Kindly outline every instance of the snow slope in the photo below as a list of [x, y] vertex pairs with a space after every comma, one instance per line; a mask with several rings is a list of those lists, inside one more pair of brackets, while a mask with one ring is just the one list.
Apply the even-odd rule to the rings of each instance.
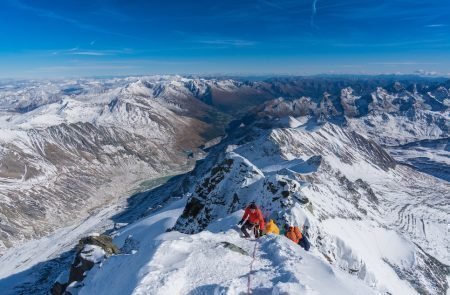
[[[114, 242], [122, 246], [127, 239], [133, 239], [134, 243], [133, 254], [113, 256], [91, 270], [79, 289], [75, 288], [78, 294], [232, 294], [247, 293], [250, 275], [250, 289], [253, 294], [333, 294], [375, 294], [374, 290], [338, 268], [333, 267], [317, 252], [308, 253], [282, 236], [266, 236], [257, 241], [242, 239], [234, 228], [243, 213], [242, 210], [210, 225], [207, 230], [195, 235], [187, 235], [173, 231], [164, 233], [166, 229], [171, 228], [184, 208], [184, 200], [173, 204], [161, 212], [147, 218], [117, 233]], [[248, 255], [236, 252], [223, 246], [223, 242], [231, 243], [243, 249]], [[252, 264], [253, 251], [255, 251], [255, 260]]]
[[[191, 186], [184, 186], [191, 195], [183, 212], [174, 228], [185, 233], [196, 233], [208, 227], [211, 222], [223, 218], [254, 200], [260, 205], [266, 218], [273, 218], [279, 222], [310, 226], [313, 245], [333, 264], [354, 275], [382, 293], [401, 294], [443, 294], [448, 288], [449, 240], [447, 235], [450, 209], [447, 196], [450, 188], [447, 182], [418, 172], [407, 166], [400, 165], [380, 146], [363, 136], [330, 123], [319, 124], [314, 127], [308, 122], [294, 128], [280, 127], [278, 118], [269, 119], [262, 117], [238, 129], [191, 173]], [[366, 244], [371, 244], [390, 248], [382, 251]]]

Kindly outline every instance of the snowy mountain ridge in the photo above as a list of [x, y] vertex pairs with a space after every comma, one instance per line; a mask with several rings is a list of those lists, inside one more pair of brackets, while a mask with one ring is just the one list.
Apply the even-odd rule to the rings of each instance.
[[[279, 225], [286, 223], [309, 226], [313, 251], [309, 253], [282, 237], [270, 236], [261, 238], [256, 247], [258, 256], [252, 282], [253, 293], [270, 294], [328, 294], [332, 288], [336, 294], [360, 294], [361, 290], [366, 294], [446, 294], [449, 265], [447, 227], [449, 207], [446, 197], [449, 187], [448, 183], [415, 171], [407, 166], [400, 165], [376, 143], [354, 132], [347, 131], [331, 123], [320, 124], [313, 127], [308, 122], [295, 127], [279, 127], [282, 119], [259, 118], [236, 130], [210, 151], [209, 156], [187, 175], [166, 188], [172, 197], [184, 195], [181, 200], [168, 205], [163, 211], [116, 232], [114, 242], [121, 247], [128, 238], [133, 240], [135, 254], [108, 258], [101, 266], [88, 274], [82, 285], [73, 285], [71, 291], [80, 294], [198, 294], [238, 294], [246, 292], [249, 260], [220, 246], [224, 241], [252, 253], [252, 243], [239, 237], [234, 228], [242, 213], [240, 209], [253, 200], [257, 202], [266, 218], [274, 218]], [[120, 284], [122, 273], [117, 270], [128, 265], [135, 266], [126, 276], [138, 275], [138, 279], [126, 284]], [[172, 205], [177, 207], [177, 213], [167, 220]], [[104, 286], [107, 281], [118, 282], [109, 287]], [[153, 220], [159, 213], [161, 223]], [[173, 230], [163, 235], [165, 229]]]
[[[1, 99], [0, 234], [6, 254], [0, 260], [12, 266], [0, 274], [4, 278], [33, 266], [38, 262], [43, 263], [35, 290], [48, 290], [57, 268], [50, 271], [45, 261], [55, 259], [81, 237], [96, 228], [117, 234], [115, 241], [120, 248], [124, 242], [122, 233], [139, 227], [143, 232], [155, 230], [155, 236], [138, 238], [137, 243], [149, 245], [135, 251], [164, 251], [161, 247], [151, 245], [158, 235], [171, 228], [182, 233], [198, 233], [193, 238], [192, 255], [180, 255], [181, 259], [199, 259], [203, 252], [214, 253], [211, 243], [201, 247], [206, 236], [218, 243], [227, 239], [216, 231], [209, 234], [212, 224], [229, 232], [230, 242], [248, 249], [251, 244], [242, 243], [232, 228], [239, 211], [250, 201], [258, 200], [265, 214], [281, 224], [287, 221], [301, 225], [310, 224], [314, 250], [313, 255], [326, 270], [330, 263], [332, 271], [354, 278], [377, 294], [444, 294], [448, 288], [448, 200], [448, 133], [449, 127], [448, 86], [416, 84], [413, 88], [397, 83], [374, 87], [379, 82], [347, 82], [300, 79], [296, 80], [238, 81], [227, 79], [205, 79], [174, 76], [156, 76], [43, 83], [39, 80], [0, 86]], [[74, 223], [70, 212], [78, 212], [76, 218], [81, 220], [108, 204], [118, 202], [142, 181], [187, 169], [193, 164], [184, 151], [191, 148], [201, 158], [204, 152], [197, 148], [206, 141], [205, 134], [219, 135], [216, 124], [226, 117], [240, 118], [229, 125], [226, 136], [221, 143], [205, 149], [208, 155], [192, 172], [174, 179], [156, 190], [134, 194], [126, 203], [81, 223]], [[276, 294], [296, 290], [313, 293], [322, 290], [313, 278], [306, 286], [300, 278], [308, 275], [301, 270], [301, 276], [289, 267], [289, 260], [281, 259], [270, 262], [281, 270], [267, 278], [274, 284], [259, 283], [259, 289]], [[217, 290], [233, 294], [246, 287], [244, 283], [234, 286], [215, 277], [209, 281], [202, 279], [193, 285], [185, 284], [177, 291], [186, 295], [196, 288], [203, 294]], [[154, 228], [141, 218], [163, 214], [177, 198], [182, 198], [179, 208], [162, 227]], [[37, 236], [50, 234], [57, 226], [71, 225], [45, 239], [32, 241], [19, 248], [23, 253], [5, 250], [15, 244]], [[174, 270], [164, 262], [151, 261], [152, 257], [144, 256], [150, 265], [164, 265], [152, 275], [170, 278]], [[284, 240], [267, 239], [259, 249], [268, 256], [267, 249], [287, 249]], [[136, 264], [143, 284], [128, 286], [138, 293], [147, 288], [144, 265]], [[46, 246], [52, 239], [61, 240], [61, 245], [39, 255], [33, 248]], [[87, 282], [96, 281], [95, 285], [86, 285], [85, 290], [99, 290], [105, 283], [93, 274], [88, 274]], [[161, 243], [174, 250], [186, 236], [173, 232], [175, 242]], [[132, 255], [118, 258], [125, 267], [134, 259]], [[166, 290], [166, 280], [155, 282], [155, 289]], [[25, 295], [32, 279], [27, 276], [28, 283], [17, 289]], [[287, 280], [279, 273], [292, 273], [292, 280]], [[237, 115], [255, 105], [260, 105], [242, 116]], [[312, 261], [300, 252], [297, 260]], [[117, 231], [115, 224], [131, 224]], [[187, 264], [183, 271], [188, 271], [197, 264]], [[60, 265], [64, 265], [70, 256], [66, 253]], [[0, 280], [11, 290], [10, 280]], [[340, 282], [343, 291], [349, 284]], [[390, 246], [389, 252], [379, 250]], [[114, 276], [109, 270], [103, 275]], [[205, 287], [207, 281], [215, 287]]]

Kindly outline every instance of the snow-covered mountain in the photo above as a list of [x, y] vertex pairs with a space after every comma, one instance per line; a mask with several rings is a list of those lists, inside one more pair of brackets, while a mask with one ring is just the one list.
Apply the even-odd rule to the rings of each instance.
[[[319, 124], [290, 117], [270, 117], [263, 111], [239, 122], [241, 127], [229, 132], [228, 137], [209, 151], [209, 156], [198, 164], [192, 172], [163, 188], [167, 194], [181, 200], [169, 202], [165, 209], [114, 233], [114, 242], [128, 253], [109, 258], [89, 272], [82, 284], [72, 284], [69, 291], [81, 294], [238, 294], [247, 292], [249, 276], [253, 293], [270, 294], [327, 294], [332, 291], [338, 294], [445, 294], [448, 287], [449, 257], [448, 219], [450, 208], [448, 197], [450, 186], [447, 182], [419, 172], [408, 166], [397, 163], [382, 147], [366, 137], [328, 122]], [[243, 206], [254, 200], [259, 204], [266, 218], [274, 218], [280, 225], [286, 223], [309, 226], [313, 250], [309, 253], [282, 237], [268, 236], [254, 242], [239, 238], [234, 226], [241, 216]], [[248, 270], [254, 248], [257, 254], [253, 270]], [[155, 198], [160, 191], [148, 193], [147, 198]]]
[[255, 199], [267, 216], [276, 219], [279, 223], [290, 222], [301, 226], [306, 224], [312, 228], [312, 240], [317, 249], [332, 264], [353, 274], [382, 293], [401, 294], [444, 294], [448, 286], [446, 278], [450, 261], [449, 250], [448, 227], [450, 207], [448, 201], [450, 186], [447, 182], [422, 174], [407, 166], [399, 164], [377, 144], [353, 131], [345, 130], [330, 123], [314, 126], [309, 122], [292, 126], [293, 117], [288, 121], [283, 119], [258, 119], [237, 131], [232, 141], [224, 143], [220, 153], [196, 167], [199, 172], [188, 192], [192, 194], [174, 228], [182, 232], [193, 233], [203, 230], [213, 221], [223, 218]]
[[18, 242], [50, 233], [57, 228], [88, 216], [89, 211], [131, 194], [143, 181], [189, 169], [193, 162], [187, 158], [186, 151], [194, 149], [220, 132], [220, 124], [211, 124], [219, 113], [192, 95], [187, 88], [178, 85], [183, 78], [154, 78], [154, 80], [131, 79], [33, 82], [2, 86], [0, 94], [0, 253]]
[[[8, 174], [1, 179], [2, 190], [24, 187], [37, 194], [16, 195], [17, 204], [31, 204], [27, 207], [16, 209], [21, 219], [39, 219], [40, 210], [30, 217], [22, 212], [38, 207], [31, 201], [38, 198], [45, 212], [74, 212], [94, 206], [100, 207], [124, 194], [138, 181], [181, 170], [189, 160], [182, 150], [193, 149], [219, 133], [210, 126], [226, 122], [229, 115], [237, 117], [253, 105], [260, 105], [229, 125], [226, 136], [219, 144], [206, 148], [207, 157], [197, 163], [193, 171], [173, 179], [159, 188], [134, 195], [122, 206], [101, 213], [81, 224], [61, 230], [45, 239], [30, 242], [5, 254], [0, 261], [9, 265], [0, 275], [0, 286], [12, 293], [18, 290], [23, 294], [39, 293], [50, 288], [56, 273], [73, 257], [67, 252], [84, 233], [105, 230], [114, 236], [114, 242], [126, 252], [111, 257], [94, 266], [82, 283], [71, 287], [71, 293], [90, 294], [236, 294], [247, 291], [248, 268], [255, 243], [240, 239], [233, 228], [248, 201], [256, 200], [267, 217], [273, 218], [280, 224], [287, 222], [309, 226], [313, 250], [308, 254], [282, 237], [266, 237], [258, 241], [252, 289], [263, 294], [325, 294], [331, 290], [339, 294], [363, 293], [386, 294], [446, 294], [450, 260], [448, 230], [450, 210], [448, 200], [450, 188], [448, 181], [449, 84], [440, 82], [394, 83], [390, 81], [341, 81], [322, 79], [275, 79], [254, 82], [213, 79], [156, 76], [152, 77], [70, 81], [49, 84], [45, 99], [36, 99], [34, 104], [26, 104], [32, 98], [41, 97], [31, 84], [2, 86], [2, 90], [15, 92], [29, 85], [22, 99], [5, 98], [1, 117], [2, 149], [19, 158], [1, 163], [28, 163], [16, 169], [15, 179]], [[8, 228], [16, 214], [11, 214], [7, 222], [0, 222], [0, 227], [8, 234], [17, 227]], [[49, 183], [64, 184], [67, 189], [51, 195]], [[249, 256], [229, 250], [230, 244], [246, 251]], [[104, 194], [114, 190], [121, 192], [114, 196]], [[13, 204], [10, 192], [4, 199]], [[62, 88], [71, 93], [62, 95]]]

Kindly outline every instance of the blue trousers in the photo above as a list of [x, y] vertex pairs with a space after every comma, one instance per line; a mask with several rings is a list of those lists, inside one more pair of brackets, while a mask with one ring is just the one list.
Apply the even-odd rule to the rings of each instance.
[[304, 234], [301, 240], [300, 240], [298, 244], [307, 251], [310, 249], [310, 243], [308, 239]]

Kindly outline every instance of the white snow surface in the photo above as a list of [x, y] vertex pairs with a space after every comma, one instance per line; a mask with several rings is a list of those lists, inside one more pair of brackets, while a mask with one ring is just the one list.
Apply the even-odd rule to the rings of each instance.
[[370, 285], [378, 285], [380, 290], [394, 294], [413, 294], [417, 292], [405, 281], [400, 280], [398, 276], [395, 272], [387, 263], [387, 261], [396, 265], [400, 265], [404, 268], [412, 268], [415, 264], [415, 260], [414, 245], [399, 235], [395, 231], [385, 229], [378, 226], [373, 222], [358, 221], [343, 219], [330, 219], [324, 221], [322, 224], [325, 230], [338, 238], [339, 251], [340, 251], [344, 261], [350, 261], [356, 259], [362, 259], [366, 264], [369, 275], [366, 275], [365, 281]]
[[105, 258], [106, 253], [101, 247], [94, 245], [85, 245], [81, 251], [80, 256], [80, 257], [84, 259], [92, 262], [96, 264], [102, 262]]
[[[139, 246], [135, 254], [112, 256], [100, 266], [96, 266], [91, 270], [78, 294], [193, 294], [246, 294], [249, 286], [248, 276], [250, 276], [250, 289], [253, 294], [375, 294], [375, 290], [367, 286], [361, 281], [338, 268], [332, 266], [316, 251], [309, 253], [283, 236], [268, 235], [258, 240], [248, 240], [241, 238], [234, 227], [242, 215], [242, 210], [210, 225], [206, 231], [193, 235], [187, 235], [176, 232], [163, 232], [171, 227], [182, 212], [184, 202], [180, 201], [161, 212], [147, 218], [121, 231], [113, 241], [119, 245], [123, 244], [128, 236], [133, 238]], [[245, 250], [249, 256], [231, 250], [223, 246], [221, 242], [229, 242]], [[255, 259], [250, 273], [250, 266], [255, 248]]]

